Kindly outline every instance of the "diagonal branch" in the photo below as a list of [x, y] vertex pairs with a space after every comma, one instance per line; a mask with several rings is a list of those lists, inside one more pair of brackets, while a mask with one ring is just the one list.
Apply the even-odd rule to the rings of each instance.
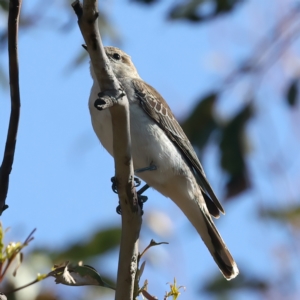
[[98, 13], [98, 5], [97, 0], [83, 0], [83, 8], [78, 0], [71, 4], [78, 18], [78, 24], [85, 41], [91, 60], [92, 66], [102, 93], [116, 100], [109, 109], [111, 114], [113, 131], [113, 148], [115, 163], [115, 176], [119, 198], [122, 210], [122, 232], [120, 249], [116, 293], [115, 300], [133, 300], [135, 276], [137, 271], [138, 251], [138, 242], [142, 219], [134, 186], [134, 176], [131, 152], [131, 142], [129, 116], [129, 105], [127, 97], [113, 73], [102, 44], [97, 23]]
[[8, 29], [8, 42], [9, 64], [10, 93], [11, 95], [11, 111], [7, 136], [3, 159], [0, 169], [0, 215], [8, 207], [5, 203], [9, 185], [9, 177], [11, 172], [14, 159], [15, 149], [18, 129], [20, 110], [19, 74], [18, 57], [18, 34], [19, 18], [22, 0], [10, 0], [9, 6]]

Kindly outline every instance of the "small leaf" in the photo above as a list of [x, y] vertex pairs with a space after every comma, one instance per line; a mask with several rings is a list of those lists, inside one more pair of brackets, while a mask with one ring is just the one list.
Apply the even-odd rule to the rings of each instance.
[[287, 103], [290, 105], [288, 106], [294, 107], [296, 104], [298, 100], [298, 89], [299, 79], [297, 78], [292, 81], [287, 91], [286, 97]]
[[180, 286], [178, 287], [176, 283], [176, 278], [174, 278], [174, 284], [170, 284], [170, 291], [165, 293], [164, 299], [166, 299], [170, 297], [172, 297], [172, 300], [177, 300], [179, 296], [181, 293], [179, 291], [180, 289], [184, 289], [185, 291], [185, 287], [184, 286]]
[[93, 285], [106, 287], [111, 289], [115, 289], [104, 282], [99, 274], [93, 267], [86, 265], [76, 264], [78, 265], [72, 265], [67, 262], [63, 266], [59, 266], [49, 273], [48, 276], [52, 276], [56, 278], [55, 281], [57, 284], [60, 283], [66, 285], [74, 286], [78, 286]]
[[10, 260], [14, 259], [21, 250], [23, 245], [19, 242], [15, 243], [16, 242], [10, 242], [5, 249], [5, 253], [8, 260]]

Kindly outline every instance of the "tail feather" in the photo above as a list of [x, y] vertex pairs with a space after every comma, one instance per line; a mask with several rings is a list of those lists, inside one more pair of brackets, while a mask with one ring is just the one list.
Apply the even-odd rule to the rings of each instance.
[[208, 234], [210, 238], [210, 243], [209, 243], [203, 239], [220, 270], [226, 279], [230, 280], [236, 277], [239, 273], [239, 271], [236, 264], [219, 233], [209, 215], [204, 211], [200, 208], [201, 212], [202, 212], [207, 229]]

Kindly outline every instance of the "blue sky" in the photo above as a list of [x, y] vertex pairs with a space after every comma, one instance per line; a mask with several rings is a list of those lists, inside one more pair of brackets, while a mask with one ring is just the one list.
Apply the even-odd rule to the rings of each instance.
[[[69, 243], [88, 238], [99, 228], [120, 223], [120, 217], [114, 212], [118, 201], [116, 195], [111, 191], [110, 180], [114, 172], [113, 161], [96, 139], [91, 126], [87, 103], [91, 84], [88, 60], [74, 70], [69, 68], [71, 62], [82, 49], [83, 39], [77, 26], [66, 32], [59, 31], [59, 24], [54, 23], [50, 26], [21, 33], [19, 41], [20, 83], [22, 107], [17, 147], [7, 202], [10, 207], [2, 216], [3, 227], [11, 227], [10, 237], [23, 240], [33, 228], [38, 228], [32, 246], [47, 246], [60, 249]], [[281, 15], [285, 13], [294, 1], [277, 0], [272, 7], [257, 0], [247, 1], [232, 15], [217, 20], [214, 24], [192, 25], [188, 23], [167, 21], [164, 16], [173, 2], [165, 1], [152, 7], [141, 6], [129, 1], [105, 0], [101, 6], [120, 36], [121, 42], [113, 45], [120, 47], [131, 56], [142, 78], [155, 87], [168, 102], [178, 119], [184, 118], [196, 103], [197, 99], [221, 83], [223, 78], [247, 55]], [[149, 279], [149, 291], [161, 297], [168, 288], [166, 284], [176, 278], [178, 283], [187, 287], [181, 299], [196, 299], [199, 284], [208, 280], [218, 271], [208, 252], [194, 230], [174, 204], [154, 191], [148, 191], [149, 200], [145, 206], [144, 226], [141, 235], [141, 250], [153, 238], [157, 241], [168, 241], [171, 245], [152, 248], [147, 258], [148, 262], [143, 279]], [[240, 200], [225, 203], [226, 216], [217, 221], [218, 228], [241, 269], [245, 268], [257, 276], [273, 274], [277, 262], [270, 264], [270, 250], [281, 240], [283, 244], [287, 238], [285, 231], [270, 223], [261, 224], [257, 217], [256, 207], [273, 194], [272, 188], [260, 181], [260, 172], [268, 172], [256, 162], [263, 158], [263, 154], [250, 153], [249, 163], [255, 176], [254, 183], [256, 189], [243, 195]], [[218, 105], [218, 113], [225, 118], [233, 114], [245, 101], [243, 97], [249, 83], [243, 82], [235, 88], [225, 93]], [[267, 87], [258, 92], [263, 99], [273, 97], [275, 103], [280, 103], [276, 92], [282, 92], [283, 87], [277, 85], [279, 80], [293, 75], [293, 68], [288, 69], [285, 65], [272, 67], [268, 74]], [[217, 168], [218, 150], [211, 147], [205, 153], [204, 169], [218, 195], [223, 196], [224, 175]], [[4, 145], [9, 112], [8, 90], [0, 89], [0, 145]], [[62, 8], [57, 0], [45, 13], [63, 23], [72, 17], [73, 11]], [[268, 127], [259, 133], [257, 127], [250, 125], [248, 130], [252, 149], [261, 149], [261, 143], [268, 134]], [[116, 252], [100, 262], [101, 268], [111, 270], [111, 274], [116, 274], [117, 264]], [[290, 194], [298, 197], [299, 193], [295, 187], [298, 179], [292, 179], [297, 171], [292, 169], [286, 176], [291, 185]], [[165, 229], [164, 234], [160, 236], [146, 226], [151, 224], [151, 217]], [[266, 116], [259, 113], [254, 121], [264, 123], [267, 118], [273, 119], [277, 116], [271, 112]], [[275, 175], [273, 184], [278, 184], [279, 196], [285, 195], [285, 186]], [[247, 294], [236, 294], [235, 299], [259, 299], [259, 295]], [[37, 1], [24, 1], [23, 10], [30, 13]], [[280, 130], [281, 124], [275, 123], [279, 131], [278, 140], [285, 142]], [[7, 64], [6, 52], [2, 50], [1, 63]], [[272, 147], [266, 147], [267, 155], [272, 154]], [[274, 198], [275, 206], [284, 204]], [[290, 122], [289, 115], [284, 115], [284, 121]], [[105, 45], [111, 45], [112, 41], [104, 39]], [[299, 115], [299, 110], [295, 110], [295, 118]], [[278, 73], [283, 68], [285, 72]]]

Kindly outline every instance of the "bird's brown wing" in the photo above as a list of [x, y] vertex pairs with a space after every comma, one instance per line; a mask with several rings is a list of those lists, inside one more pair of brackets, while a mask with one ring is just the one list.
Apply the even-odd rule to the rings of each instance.
[[204, 195], [207, 206], [211, 214], [217, 218], [219, 215], [219, 210], [224, 214], [224, 210], [207, 180], [202, 166], [190, 142], [174, 116], [168, 105], [160, 94], [152, 87], [140, 79], [134, 79], [132, 82], [137, 99], [144, 110], [164, 131], [173, 143], [179, 148], [186, 159], [192, 170], [192, 171], [198, 175], [198, 182]]

